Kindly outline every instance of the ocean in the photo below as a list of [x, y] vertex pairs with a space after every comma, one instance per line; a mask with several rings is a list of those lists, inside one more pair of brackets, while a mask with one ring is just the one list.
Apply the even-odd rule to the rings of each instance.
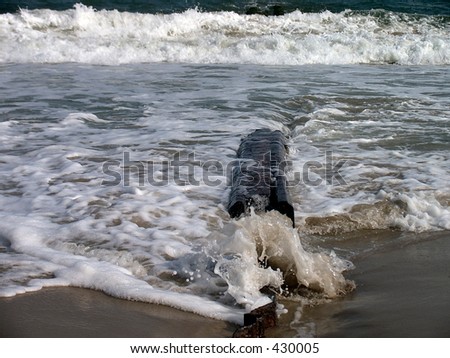
[[[342, 296], [359, 284], [345, 278], [357, 257], [379, 251], [386, 242], [372, 239], [379, 233], [401, 232], [402, 244], [415, 241], [418, 234], [450, 231], [450, 86], [450, 3], [446, 1], [182, 1], [3, 1], [0, 8], [0, 297], [9, 297], [54, 286], [72, 286], [98, 290], [117, 298], [166, 305], [205, 316], [241, 324], [244, 313], [271, 301], [261, 289], [269, 285], [273, 293], [296, 302], [326, 302]], [[229, 189], [229, 174], [241, 139], [259, 127], [282, 131], [288, 139], [289, 189], [295, 212], [296, 229], [279, 213], [254, 214], [234, 221], [226, 211]], [[260, 264], [262, 257], [276, 264], [266, 267]], [[287, 276], [296, 283], [286, 288]]]

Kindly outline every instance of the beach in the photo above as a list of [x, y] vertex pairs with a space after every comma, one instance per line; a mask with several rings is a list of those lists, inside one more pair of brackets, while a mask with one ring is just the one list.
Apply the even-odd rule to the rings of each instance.
[[[359, 2], [348, 0], [337, 6], [333, 0], [307, 3], [286, 0], [281, 7], [264, 1], [232, 3], [210, 0], [161, 2], [136, 1], [118, 4], [113, 0], [88, 3], [34, 0], [0, 5], [0, 331], [3, 337], [231, 337], [245, 314], [269, 303], [272, 297], [264, 288], [271, 287], [286, 310], [275, 329], [267, 330], [266, 335], [276, 337], [433, 337], [448, 336], [448, 262], [450, 222], [450, 131], [450, 28], [448, 0], [409, 1]], [[233, 169], [242, 165], [261, 167], [262, 162], [239, 157], [240, 142], [259, 129], [285, 136], [286, 160], [279, 161], [270, 149], [270, 177], [286, 185], [295, 223], [273, 208], [273, 194], [280, 187], [271, 180], [271, 197], [252, 194], [249, 203], [256, 203], [237, 220], [230, 215]], [[290, 297], [299, 287], [303, 296]]]
[[[312, 307], [303, 307], [297, 302], [278, 300], [288, 309], [288, 313], [280, 316], [278, 326], [267, 330], [266, 337], [394, 337], [450, 337], [450, 302], [447, 298], [450, 294], [450, 232], [437, 232], [417, 236], [418, 242], [403, 246], [386, 248], [379, 252], [355, 260], [355, 269], [345, 275], [356, 283], [356, 290], [349, 295]], [[49, 338], [64, 337], [146, 337], [150, 338], [231, 337], [237, 325], [200, 316], [164, 306], [117, 299], [96, 291], [69, 287], [54, 287], [9, 298], [0, 298], [0, 337], [45, 337]]]

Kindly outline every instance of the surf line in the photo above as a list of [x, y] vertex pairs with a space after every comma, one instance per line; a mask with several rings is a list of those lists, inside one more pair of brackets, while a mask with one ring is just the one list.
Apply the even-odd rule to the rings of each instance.
[[[273, 131], [269, 129], [258, 129], [242, 139], [237, 152], [237, 159], [232, 167], [231, 180], [231, 190], [229, 195], [228, 212], [232, 218], [238, 218], [250, 214], [252, 210], [256, 213], [275, 210], [291, 219], [293, 228], [295, 225], [294, 211], [287, 188], [285, 173], [287, 166], [286, 156], [288, 150], [286, 138], [280, 130]], [[272, 302], [249, 312], [244, 315], [244, 325], [235, 331], [233, 337], [263, 337], [266, 329], [277, 325], [276, 301], [275, 296], [271, 296]]]

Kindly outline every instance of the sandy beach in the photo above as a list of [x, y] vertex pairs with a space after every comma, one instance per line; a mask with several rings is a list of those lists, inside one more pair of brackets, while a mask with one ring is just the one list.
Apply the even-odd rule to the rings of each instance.
[[[358, 285], [354, 292], [342, 298], [313, 307], [303, 307], [297, 302], [281, 301], [290, 311], [280, 317], [279, 326], [266, 332], [268, 337], [299, 337], [303, 336], [326, 337], [450, 337], [450, 232], [444, 231], [415, 236], [417, 241], [412, 244], [410, 236], [404, 245], [400, 239], [396, 245], [385, 245], [383, 249], [369, 255], [362, 254], [354, 260], [356, 268], [346, 276]], [[205, 318], [197, 315], [162, 306], [116, 299], [97, 291], [67, 287], [57, 287], [8, 298], [0, 298], [0, 337], [201, 337], [231, 337], [237, 327], [229, 323]]]

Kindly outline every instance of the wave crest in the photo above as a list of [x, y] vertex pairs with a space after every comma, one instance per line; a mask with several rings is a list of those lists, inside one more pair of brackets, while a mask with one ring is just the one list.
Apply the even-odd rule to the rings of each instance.
[[64, 11], [44, 10], [22, 10], [16, 14], [0, 14], [0, 62], [48, 63], [73, 62], [114, 65], [125, 63], [168, 62], [209, 63], [246, 63], [272, 65], [391, 63], [406, 65], [441, 65], [450, 64], [449, 20], [445, 17], [398, 14], [379, 10], [365, 13], [348, 11], [337, 13], [326, 12], [316, 13], [303, 13], [298, 11], [275, 17], [259, 15], [244, 15], [231, 12], [202, 12], [193, 8], [182, 13], [162, 14], [144, 14], [103, 10], [99, 11], [78, 3], [73, 9]]

